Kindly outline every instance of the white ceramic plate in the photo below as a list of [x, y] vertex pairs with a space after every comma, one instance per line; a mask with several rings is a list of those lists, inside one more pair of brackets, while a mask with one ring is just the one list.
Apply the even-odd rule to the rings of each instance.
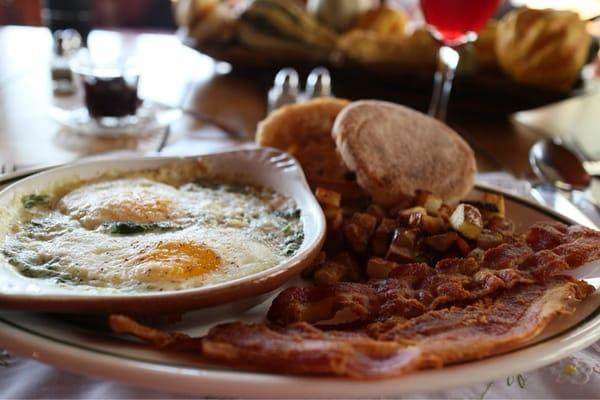
[[[310, 264], [319, 251], [325, 235], [325, 220], [321, 209], [306, 182], [299, 164], [287, 154], [275, 149], [257, 148], [204, 155], [191, 158], [201, 160], [210, 173], [268, 187], [282, 194], [292, 197], [300, 210], [305, 238], [296, 254], [275, 267], [241, 278], [198, 288], [174, 291], [135, 293], [113, 293], [85, 291], [74, 286], [69, 287], [56, 285], [52, 281], [28, 278], [21, 275], [0, 256], [0, 309], [24, 309], [38, 311], [84, 312], [127, 312], [137, 314], [151, 312], [173, 312], [211, 306], [249, 298], [268, 292], [280, 286]], [[53, 183], [76, 178], [89, 179], [110, 171], [132, 171], [157, 168], [190, 158], [168, 157], [137, 157], [118, 160], [98, 160], [72, 164], [35, 175], [12, 184], [0, 192], [0, 215], [11, 211], [10, 204], [24, 195], [42, 190]], [[0, 247], [4, 238], [0, 232]]]
[[[552, 363], [592, 344], [600, 338], [600, 294], [598, 289], [595, 294], [579, 305], [574, 315], [556, 320], [535, 341], [516, 351], [478, 361], [455, 365], [436, 370], [424, 370], [400, 378], [375, 381], [352, 381], [347, 379], [303, 377], [245, 372], [207, 364], [193, 354], [164, 353], [117, 338], [103, 330], [97, 319], [86, 320], [40, 314], [17, 312], [0, 312], [0, 346], [15, 352], [77, 373], [117, 380], [166, 392], [178, 392], [197, 395], [225, 397], [304, 397], [308, 398], [325, 397], [361, 397], [365, 398], [392, 397], [418, 392], [432, 392], [459, 386], [489, 381], [519, 372], [523, 372]], [[522, 231], [535, 221], [548, 220], [570, 221], [549, 210], [522, 199], [506, 194], [507, 213]], [[208, 322], [203, 314], [189, 313], [178, 323], [167, 328], [185, 332], [195, 336], [200, 335], [216, 322]], [[261, 321], [270, 303], [269, 299], [260, 305], [243, 313], [227, 313], [222, 315], [221, 321], [240, 319], [247, 321]], [[577, 269], [574, 275], [587, 280], [598, 288], [600, 284], [600, 262]]]

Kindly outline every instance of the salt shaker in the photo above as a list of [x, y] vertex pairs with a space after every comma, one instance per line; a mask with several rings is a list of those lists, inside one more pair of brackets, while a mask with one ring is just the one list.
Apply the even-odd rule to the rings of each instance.
[[51, 62], [51, 75], [53, 83], [53, 89], [55, 94], [60, 95], [69, 95], [74, 93], [76, 88], [74, 83], [70, 66], [70, 58], [81, 46], [82, 39], [80, 34], [76, 31], [72, 29], [55, 31], [53, 36], [54, 40], [53, 54]]
[[326, 97], [333, 96], [331, 88], [331, 77], [329, 72], [327, 68], [323, 67], [317, 67], [312, 70], [308, 76], [306, 84], [305, 97], [307, 100], [319, 97]]
[[299, 97], [299, 79], [297, 71], [292, 68], [283, 68], [276, 74], [273, 87], [268, 91], [268, 108], [270, 112], [286, 104], [289, 104], [297, 102]]

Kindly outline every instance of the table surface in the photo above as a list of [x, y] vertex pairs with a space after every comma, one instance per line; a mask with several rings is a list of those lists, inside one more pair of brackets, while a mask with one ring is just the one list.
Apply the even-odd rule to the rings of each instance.
[[[63, 131], [49, 116], [49, 110], [56, 105], [72, 105], [82, 100], [75, 98], [62, 98], [53, 96], [50, 76], [51, 36], [45, 28], [15, 27], [0, 27], [0, 163], [21, 167], [70, 161], [90, 154], [120, 148], [151, 150], [157, 143], [149, 141], [94, 139], [75, 137]], [[93, 31], [89, 38], [89, 47], [93, 50], [134, 55], [144, 67], [139, 92], [143, 98], [199, 111], [244, 133], [247, 140], [252, 140], [257, 122], [264, 118], [266, 111], [266, 95], [272, 75], [264, 73], [259, 77], [247, 71], [238, 71], [182, 45], [176, 36], [164, 33]], [[452, 99], [448, 122], [475, 148], [480, 171], [503, 170], [519, 177], [530, 175], [527, 155], [530, 147], [541, 136], [533, 130], [510, 122], [509, 115], [510, 106], [497, 107], [485, 97], [493, 97], [493, 93], [478, 98]], [[233, 139], [213, 127], [189, 118], [185, 118], [173, 127], [172, 142], [165, 151], [172, 154], [189, 154], [214, 150], [239, 144], [241, 140]], [[353, 99], [377, 96], [408, 104], [419, 109], [426, 109], [430, 91], [403, 91], [394, 86], [394, 92], [377, 89], [366, 80], [358, 83], [343, 77], [338, 80], [334, 74], [334, 91], [339, 95]], [[19, 359], [18, 363], [23, 368], [36, 368], [37, 373], [52, 376], [45, 384], [52, 385], [58, 373], [49, 367], [43, 367]], [[5, 373], [0, 370], [0, 382], [11, 382], [18, 368]], [[455, 396], [480, 396], [486, 384], [472, 392], [455, 392]], [[132, 397], [136, 391], [120, 391], [118, 387], [107, 395]], [[33, 392], [25, 390], [11, 393], [18, 397], [28, 397]], [[103, 385], [93, 380], [80, 380], [77, 385]], [[59, 392], [57, 397], [70, 397], [74, 393]], [[37, 391], [37, 395], [51, 395], [53, 388], [49, 392]], [[148, 392], [140, 391], [136, 396], [149, 397]], [[509, 395], [523, 397], [524, 392], [514, 392]], [[574, 392], [588, 398], [588, 392]], [[63, 374], [61, 379], [77, 379]], [[589, 375], [597, 379], [598, 373]], [[592, 367], [600, 369], [600, 363]]]
[[[180, 105], [203, 112], [218, 120], [246, 133], [248, 140], [252, 139], [256, 125], [266, 114], [266, 93], [270, 84], [270, 74], [264, 74], [260, 79], [248, 72], [225, 73], [229, 67], [182, 45], [177, 37], [172, 34], [96, 31], [89, 36], [89, 46], [92, 51], [123, 53], [135, 56], [142, 64], [144, 69], [140, 85], [140, 96], [172, 105]], [[123, 146], [123, 143], [111, 143], [66, 137], [49, 115], [50, 106], [72, 100], [53, 96], [49, 68], [52, 41], [49, 32], [43, 28], [19, 27], [0, 27], [0, 162], [24, 165], [67, 161], [89, 153]], [[480, 171], [505, 170], [517, 176], [526, 176], [529, 172], [527, 156], [530, 147], [539, 137], [536, 132], [510, 122], [505, 107], [495, 107], [495, 103], [483, 100], [495, 97], [493, 93], [472, 97], [467, 101], [452, 98], [448, 123], [470, 142], [476, 152]], [[363, 79], [361, 85], [355, 79], [344, 77], [338, 78], [333, 74], [334, 91], [339, 95], [353, 99], [375, 96], [391, 99], [421, 109], [426, 109], [430, 90], [410, 90], [397, 85], [392, 91], [384, 85]], [[228, 145], [227, 138], [195, 121], [187, 120], [177, 128], [176, 137], [202, 141], [204, 147]]]

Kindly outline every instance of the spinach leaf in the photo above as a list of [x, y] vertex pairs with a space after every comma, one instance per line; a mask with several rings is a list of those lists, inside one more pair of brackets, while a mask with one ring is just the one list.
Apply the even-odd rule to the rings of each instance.
[[301, 210], [298, 208], [283, 208], [285, 209], [280, 209], [273, 212], [275, 216], [287, 219], [297, 219], [299, 218], [301, 214]]
[[163, 222], [159, 223], [138, 223], [126, 221], [117, 221], [108, 224], [109, 232], [113, 234], [126, 235], [137, 234], [146, 232], [167, 231], [182, 229], [179, 226], [168, 223]]
[[3, 249], [2, 254], [7, 257], [8, 263], [17, 269], [19, 273], [26, 277], [42, 279], [47, 278], [56, 278], [58, 281], [63, 283], [72, 282], [75, 278], [64, 272], [57, 271], [57, 260], [52, 260], [46, 263], [39, 265], [35, 265], [23, 260], [18, 259], [15, 253], [7, 249]]
[[284, 251], [285, 255], [289, 256], [294, 254], [300, 247], [304, 239], [304, 235], [303, 231], [299, 231], [286, 238], [284, 242], [285, 246]]
[[28, 209], [38, 205], [46, 205], [50, 199], [48, 195], [42, 194], [37, 194], [33, 193], [35, 194], [24, 195], [21, 199], [22, 204], [24, 208]]

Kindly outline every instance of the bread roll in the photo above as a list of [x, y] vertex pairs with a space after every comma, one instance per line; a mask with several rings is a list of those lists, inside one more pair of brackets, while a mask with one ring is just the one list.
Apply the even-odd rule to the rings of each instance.
[[332, 133], [339, 153], [345, 164], [350, 170], [355, 172], [358, 184], [370, 195], [375, 202], [384, 205], [391, 205], [403, 202], [414, 195], [417, 189], [428, 190], [440, 196], [447, 201], [459, 200], [469, 192], [473, 185], [476, 169], [474, 154], [471, 148], [459, 135], [446, 125], [421, 113], [399, 105], [381, 101], [366, 100], [355, 102], [344, 108], [336, 118]]
[[259, 123], [256, 136], [256, 141], [258, 145], [273, 147], [289, 152], [300, 162], [309, 183], [313, 189], [319, 186], [340, 192], [344, 200], [352, 200], [364, 195], [347, 169], [338, 157], [335, 148], [335, 144], [332, 138], [331, 130], [337, 115], [349, 102], [345, 100], [333, 98], [319, 98], [307, 102], [289, 105], [283, 107], [273, 112], [265, 119]]
[[499, 63], [504, 71], [515, 80], [524, 84], [550, 89], [565, 91], [572, 87], [587, 56], [591, 39], [585, 29], [585, 25], [576, 13], [567, 11], [528, 9], [524, 8], [510, 12], [500, 20], [497, 31], [496, 48]]
[[396, 35], [405, 36], [407, 23], [409, 18], [406, 13], [399, 9], [389, 8], [391, 7], [384, 6], [371, 10], [363, 14], [359, 19], [354, 29], [373, 31], [381, 35]]

